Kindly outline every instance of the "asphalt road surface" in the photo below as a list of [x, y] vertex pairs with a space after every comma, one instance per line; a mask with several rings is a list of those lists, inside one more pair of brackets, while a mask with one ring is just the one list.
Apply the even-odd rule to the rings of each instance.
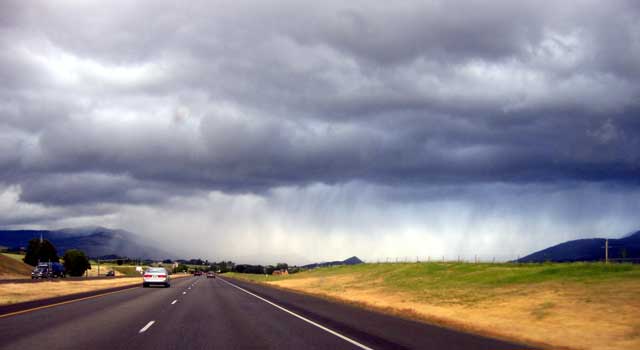
[[173, 280], [171, 288], [139, 288], [129, 289], [98, 297], [7, 316], [0, 316], [0, 349], [178, 349], [428, 349], [511, 349], [525, 349], [529, 347], [454, 331], [327, 301], [312, 297], [239, 281], [217, 278], [190, 277]]

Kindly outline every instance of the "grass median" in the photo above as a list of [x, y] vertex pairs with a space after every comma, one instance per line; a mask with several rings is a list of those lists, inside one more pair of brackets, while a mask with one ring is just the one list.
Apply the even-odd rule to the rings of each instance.
[[401, 264], [367, 264], [316, 269], [287, 276], [274, 276], [239, 274], [227, 274], [232, 277], [245, 279], [357, 304], [395, 314], [502, 338], [576, 349], [640, 349], [640, 273], [640, 266], [628, 264], [575, 263], [569, 264], [481, 264], [459, 263], [405, 263]]
[[129, 285], [136, 285], [141, 283], [141, 277], [133, 278], [102, 279], [98, 280], [50, 281], [31, 283], [6, 283], [0, 284], [0, 305], [4, 305], [43, 299], [73, 294]]
[[[6, 283], [0, 284], [0, 305], [5, 305], [18, 303], [80, 293], [130, 285], [141, 285], [142, 281], [142, 277], [136, 277], [111, 278], [103, 279], [67, 280], [46, 281], [33, 283]], [[174, 280], [178, 278], [190, 276], [189, 274], [176, 274], [170, 276]]]

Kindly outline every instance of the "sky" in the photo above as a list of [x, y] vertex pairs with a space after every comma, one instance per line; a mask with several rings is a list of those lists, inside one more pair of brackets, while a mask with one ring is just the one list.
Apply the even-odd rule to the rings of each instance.
[[261, 263], [283, 261], [301, 263], [358, 256], [364, 260], [450, 258], [512, 259], [566, 240], [598, 236], [618, 237], [640, 228], [640, 4], [636, 1], [404, 1], [400, 2], [342, 1], [34, 1], [6, 0], [0, 3], [0, 228], [59, 228], [98, 225], [132, 231], [148, 242], [182, 256]]

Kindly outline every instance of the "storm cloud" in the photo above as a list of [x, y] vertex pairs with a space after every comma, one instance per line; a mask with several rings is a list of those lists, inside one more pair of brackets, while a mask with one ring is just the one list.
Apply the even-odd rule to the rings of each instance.
[[[199, 254], [213, 259], [241, 257], [258, 261], [283, 256], [300, 261], [358, 254], [367, 259], [396, 256], [477, 254], [513, 256], [567, 239], [597, 235], [619, 235], [640, 227], [640, 82], [640, 8], [635, 1], [544, 3], [537, 1], [410, 1], [391, 5], [357, 1], [320, 3], [231, 1], [174, 3], [161, 1], [119, 2], [38, 2], [4, 1], [0, 6], [0, 212], [0, 227], [55, 227], [104, 224], [134, 231], [180, 250], [181, 255]], [[181, 236], [212, 243], [208, 250], [175, 238]]]

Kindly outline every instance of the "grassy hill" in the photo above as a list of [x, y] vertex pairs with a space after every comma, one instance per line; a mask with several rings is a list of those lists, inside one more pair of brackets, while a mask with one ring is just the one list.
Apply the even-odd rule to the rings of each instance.
[[22, 256], [14, 254], [8, 254], [2, 253], [0, 256], [0, 279], [15, 278], [28, 278], [33, 268], [30, 265], [26, 264], [20, 260]]
[[366, 264], [315, 269], [291, 275], [277, 276], [230, 274], [228, 276], [256, 281], [396, 314], [402, 316], [469, 330], [473, 332], [556, 347], [591, 349], [640, 349], [640, 273], [640, 264], [573, 263], [507, 264], [435, 263]]

